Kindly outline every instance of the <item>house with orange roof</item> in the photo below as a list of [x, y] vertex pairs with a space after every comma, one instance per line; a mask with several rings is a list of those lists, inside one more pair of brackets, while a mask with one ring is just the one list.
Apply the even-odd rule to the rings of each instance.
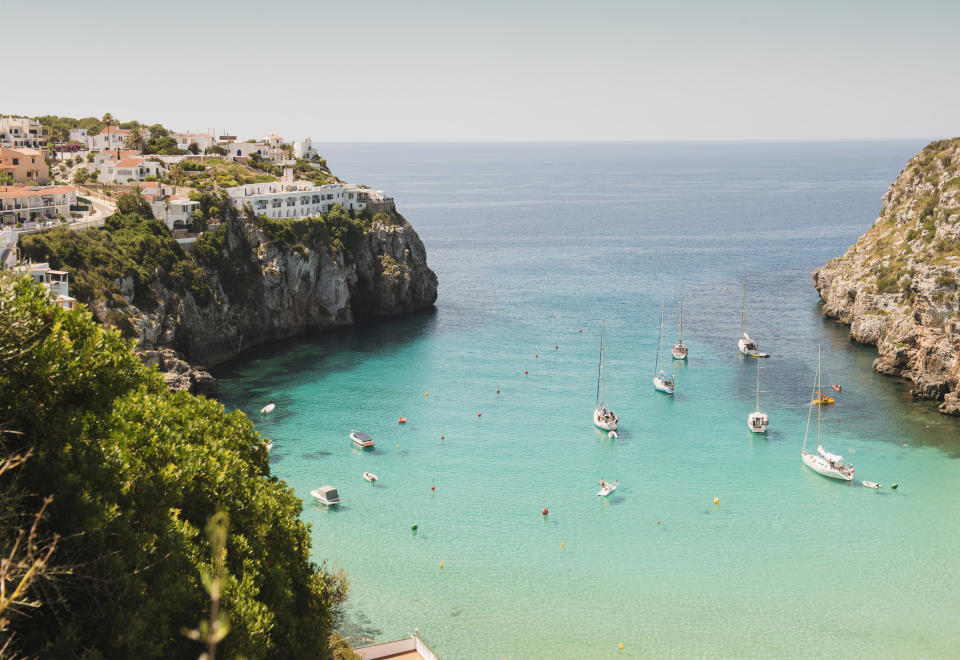
[[25, 147], [0, 147], [0, 173], [4, 172], [12, 175], [15, 183], [23, 184], [44, 185], [49, 181], [49, 168], [42, 152], [36, 149]]
[[0, 186], [0, 220], [4, 226], [15, 226], [19, 224], [52, 220], [70, 217], [70, 207], [76, 205], [76, 189], [72, 186]]
[[140, 182], [149, 177], [161, 178], [167, 173], [167, 169], [162, 162], [148, 159], [142, 156], [134, 156], [117, 159], [107, 159], [99, 167], [99, 181], [105, 183], [117, 183]]

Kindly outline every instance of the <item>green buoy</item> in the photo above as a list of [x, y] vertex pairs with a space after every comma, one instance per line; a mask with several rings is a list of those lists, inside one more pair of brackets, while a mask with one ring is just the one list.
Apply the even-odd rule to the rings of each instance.
[[899, 484], [898, 483], [894, 483], [891, 485], [891, 489], [897, 489]]
[[411, 528], [414, 532], [415, 531], [418, 529], [418, 525], [417, 524], [413, 524]]

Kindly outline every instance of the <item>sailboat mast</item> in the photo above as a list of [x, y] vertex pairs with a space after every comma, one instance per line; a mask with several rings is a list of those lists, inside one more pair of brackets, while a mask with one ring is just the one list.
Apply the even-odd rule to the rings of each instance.
[[683, 325], [682, 320], [683, 322], [683, 278], [681, 281], [681, 287], [680, 310], [680, 332], [679, 343], [682, 344], [683, 342], [682, 333]]
[[660, 366], [662, 359], [662, 331], [663, 325], [664, 305], [662, 302], [661, 314], [658, 338], [658, 343], [657, 360], [656, 362], [654, 376], [657, 376]]
[[600, 359], [598, 386], [598, 403], [602, 405], [605, 400], [605, 386], [604, 379], [605, 381], [604, 366], [604, 345], [605, 323], [603, 320], [601, 326], [601, 336]]
[[[816, 390], [815, 396], [819, 399], [820, 395], [819, 393], [822, 387], [821, 382], [821, 355], [822, 347], [818, 345], [818, 358]], [[821, 435], [821, 426], [822, 404], [817, 406], [818, 414], [818, 426], [817, 430], [818, 448], [819, 453], [819, 447], [822, 446]]]
[[[813, 391], [811, 395], [811, 401], [808, 407], [808, 417], [804, 436], [804, 440], [802, 449], [802, 453], [805, 453], [805, 448], [807, 440], [812, 413], [812, 409], [814, 405], [813, 400], [814, 402], [818, 386], [820, 361], [819, 352], [819, 347], [818, 349], [818, 366], [813, 387]], [[818, 407], [818, 416], [819, 414], [819, 405]], [[818, 421], [818, 428], [819, 426], [819, 419]], [[818, 432], [819, 434], [819, 427]]]
[[746, 302], [746, 269], [744, 269], [743, 289], [742, 300], [741, 327], [741, 334], [745, 334], [745, 330]]

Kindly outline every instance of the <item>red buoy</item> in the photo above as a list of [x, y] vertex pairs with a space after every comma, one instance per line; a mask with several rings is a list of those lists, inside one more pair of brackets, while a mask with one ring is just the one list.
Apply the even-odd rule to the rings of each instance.
[[524, 372], [525, 375], [529, 373], [528, 372], [526, 369]]
[[445, 436], [441, 435], [441, 440], [444, 440], [445, 438]]
[[557, 345], [555, 345], [555, 349], [557, 349], [558, 351], [559, 346]]
[[537, 354], [536, 353], [535, 358], [538, 358], [539, 356], [539, 354]]
[[398, 422], [400, 424], [405, 424], [407, 420], [406, 417], [399, 417]]
[[431, 491], [435, 491], [435, 486], [431, 486]]
[[580, 329], [579, 332], [580, 333], [582, 334], [582, 329]]
[[478, 413], [477, 416], [480, 417], [483, 415], [480, 413]]
[[498, 388], [496, 391], [497, 395], [498, 393], [499, 395], [500, 391]]
[[548, 510], [547, 508], [543, 508], [542, 511], [542, 515], [544, 515], [544, 516], [548, 514]]

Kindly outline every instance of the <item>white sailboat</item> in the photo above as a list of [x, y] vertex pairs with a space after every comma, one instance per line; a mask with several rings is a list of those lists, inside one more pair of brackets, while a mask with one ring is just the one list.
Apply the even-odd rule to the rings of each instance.
[[675, 385], [675, 376], [671, 375], [668, 379], [662, 368], [662, 340], [663, 318], [663, 303], [661, 310], [660, 328], [658, 340], [657, 360], [653, 380], [654, 389], [670, 395], [674, 395]]
[[756, 405], [756, 410], [748, 415], [748, 426], [751, 431], [755, 433], [765, 433], [769, 424], [769, 420], [768, 416], [759, 410], [759, 386], [760, 364], [758, 360], [757, 365]]
[[[801, 455], [803, 463], [812, 470], [824, 476], [845, 481], [852, 481], [854, 470], [852, 466], [844, 463], [843, 457], [826, 451], [823, 445], [821, 434], [821, 406], [815, 405], [817, 393], [821, 388], [821, 358], [820, 351], [818, 347], [818, 363], [811, 403], [808, 412], [808, 418]], [[806, 452], [806, 446], [812, 412], [814, 406], [818, 411], [817, 428], [817, 454]]]
[[683, 326], [683, 285], [681, 281], [680, 313], [679, 334], [679, 342], [672, 347], [672, 355], [674, 359], [683, 360], [687, 359], [688, 355], [688, 346], [684, 343], [682, 334]]
[[767, 358], [770, 354], [761, 352], [756, 342], [750, 338], [746, 331], [746, 304], [747, 300], [746, 287], [746, 270], [744, 270], [744, 279], [741, 320], [741, 335], [738, 342], [738, 349], [740, 353], [748, 357], [761, 358]]
[[614, 431], [618, 428], [619, 418], [615, 413], [605, 407], [605, 382], [604, 359], [604, 345], [605, 325], [602, 320], [601, 327], [601, 336], [600, 359], [598, 375], [597, 404], [593, 414], [594, 424], [601, 429], [605, 431]]

